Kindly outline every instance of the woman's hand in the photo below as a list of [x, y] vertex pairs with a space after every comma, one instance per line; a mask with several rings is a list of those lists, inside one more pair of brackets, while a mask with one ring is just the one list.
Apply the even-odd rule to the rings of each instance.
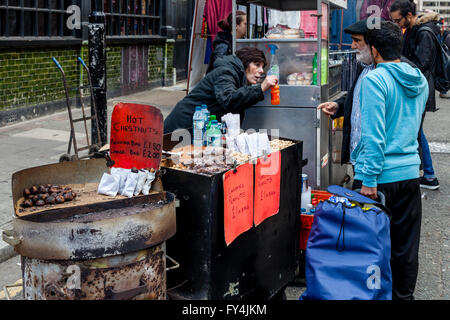
[[273, 75], [268, 75], [270, 76], [266, 76], [266, 77], [262, 83], [261, 86], [262, 91], [264, 92], [269, 89], [276, 85], [278, 81], [278, 79], [277, 77]]

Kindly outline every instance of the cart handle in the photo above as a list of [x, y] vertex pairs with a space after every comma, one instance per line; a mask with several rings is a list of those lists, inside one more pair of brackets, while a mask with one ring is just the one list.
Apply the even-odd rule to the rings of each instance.
[[81, 57], [78, 57], [78, 61], [81, 63], [84, 68], [88, 69], [87, 65], [85, 63]]
[[56, 59], [57, 58], [53, 57], [52, 58], [53, 61], [60, 70], [61, 71], [63, 72], [63, 68], [62, 67]]

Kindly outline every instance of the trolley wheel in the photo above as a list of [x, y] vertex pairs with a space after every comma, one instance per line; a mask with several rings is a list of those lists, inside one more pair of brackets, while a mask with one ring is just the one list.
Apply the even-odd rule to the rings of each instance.
[[59, 161], [60, 163], [68, 161], [71, 161], [72, 160], [70, 156], [71, 155], [65, 154], [64, 154], [60, 156]]

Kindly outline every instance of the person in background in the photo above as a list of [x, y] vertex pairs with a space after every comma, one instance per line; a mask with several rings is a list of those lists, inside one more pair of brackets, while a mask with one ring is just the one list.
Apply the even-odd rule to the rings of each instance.
[[[447, 50], [447, 54], [449, 54], [450, 56], [450, 31], [445, 28], [444, 26], [440, 25], [441, 32], [440, 33], [438, 36], [438, 39], [443, 46], [444, 44]], [[439, 95], [440, 97], [445, 99], [450, 98], [450, 93], [442, 91]]]
[[[172, 132], [177, 129], [186, 129], [191, 128], [193, 124], [192, 119], [195, 111], [195, 107], [206, 104], [211, 115], [216, 115], [218, 121], [227, 113], [241, 113], [247, 108], [264, 99], [264, 92], [275, 86], [278, 80], [276, 76], [266, 76], [264, 80], [260, 83], [264, 73], [263, 69], [267, 63], [265, 57], [264, 52], [254, 47], [246, 47], [236, 51], [236, 56], [233, 55], [225, 56], [216, 60], [214, 65], [214, 69], [203, 78], [189, 94], [176, 104], [174, 108], [164, 121], [164, 133]], [[240, 119], [243, 120], [242, 114]]]
[[392, 299], [413, 300], [418, 271], [418, 255], [422, 212], [419, 182], [419, 171], [420, 161], [417, 139], [429, 91], [427, 81], [420, 70], [400, 61], [402, 49], [402, 32], [398, 25], [389, 21], [381, 21], [381, 28], [369, 29], [368, 40], [376, 68], [362, 80], [360, 96], [361, 104], [361, 124], [362, 132], [361, 139], [351, 156], [355, 161], [355, 177], [352, 189], [361, 189], [360, 193], [373, 199], [377, 199], [377, 190], [385, 194], [386, 206], [391, 214], [390, 234], [391, 240]]
[[[439, 21], [439, 14], [433, 12], [420, 14], [416, 14], [416, 5], [413, 1], [407, 0], [396, 0], [392, 5], [390, 9], [391, 18], [397, 25], [406, 30], [403, 36], [403, 55], [417, 65], [428, 81], [429, 94], [426, 106], [426, 111], [436, 111], [435, 87], [434, 83], [433, 64], [436, 60], [437, 44], [433, 38], [434, 36], [430, 32], [421, 30], [423, 26], [431, 28], [436, 35], [440, 33], [437, 24]], [[435, 174], [428, 142], [423, 131], [423, 123], [425, 116], [424, 112], [421, 129], [419, 135], [423, 173], [424, 173], [420, 180], [420, 187], [434, 190], [439, 188], [439, 182]]]
[[[218, 22], [218, 26], [223, 30], [217, 33], [212, 45], [213, 49], [208, 67], [206, 73], [209, 73], [214, 67], [214, 63], [216, 59], [224, 56], [232, 54], [232, 13], [230, 13], [227, 18]], [[247, 29], [247, 17], [245, 12], [241, 11], [236, 11], [236, 38], [241, 39], [245, 37]]]

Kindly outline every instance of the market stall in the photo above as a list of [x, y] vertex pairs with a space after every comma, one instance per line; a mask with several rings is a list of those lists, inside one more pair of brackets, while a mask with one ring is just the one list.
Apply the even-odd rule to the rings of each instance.
[[[284, 26], [275, 26], [266, 32], [264, 38], [233, 39], [233, 50], [248, 46], [254, 46], [265, 52], [267, 61], [272, 62], [275, 55], [278, 61], [280, 104], [273, 105], [271, 101], [271, 92], [267, 91], [263, 101], [246, 110], [243, 125], [243, 130], [254, 129], [267, 129], [273, 136], [277, 133], [281, 136], [291, 139], [303, 141], [303, 157], [309, 161], [302, 171], [308, 175], [310, 183], [313, 188], [324, 189], [331, 184], [341, 184], [346, 175], [346, 166], [331, 166], [340, 161], [333, 156], [333, 150], [337, 149], [333, 141], [340, 143], [338, 137], [333, 137], [337, 123], [332, 121], [316, 109], [321, 102], [337, 100], [342, 95], [340, 83], [342, 70], [340, 64], [329, 66], [329, 10], [346, 7], [346, 1], [325, 1], [319, 0], [297, 1], [274, 1], [270, 0], [242, 1], [232, 0], [234, 13], [238, 5], [257, 5], [277, 11], [299, 11], [303, 29], [299, 25], [298, 29]], [[269, 50], [272, 45], [276, 45], [276, 50]], [[265, 71], [269, 71], [270, 64]], [[250, 10], [246, 11], [251, 14]]]
[[[302, 142], [282, 138], [270, 139], [270, 153], [256, 158], [237, 152], [229, 152], [226, 144], [214, 151], [207, 147], [192, 147], [190, 139], [179, 141], [171, 133], [164, 136], [164, 150], [170, 152], [168, 158], [162, 161], [162, 167], [165, 172], [162, 176], [164, 188], [175, 194], [180, 203], [177, 209], [177, 234], [166, 243], [169, 254], [181, 265], [178, 269], [171, 271], [168, 281], [168, 294], [171, 299], [236, 300], [258, 298], [263, 300], [283, 295], [285, 287], [295, 278], [299, 263], [300, 217], [300, 178], [302, 170]], [[265, 174], [264, 169], [268, 167], [273, 169]]]

